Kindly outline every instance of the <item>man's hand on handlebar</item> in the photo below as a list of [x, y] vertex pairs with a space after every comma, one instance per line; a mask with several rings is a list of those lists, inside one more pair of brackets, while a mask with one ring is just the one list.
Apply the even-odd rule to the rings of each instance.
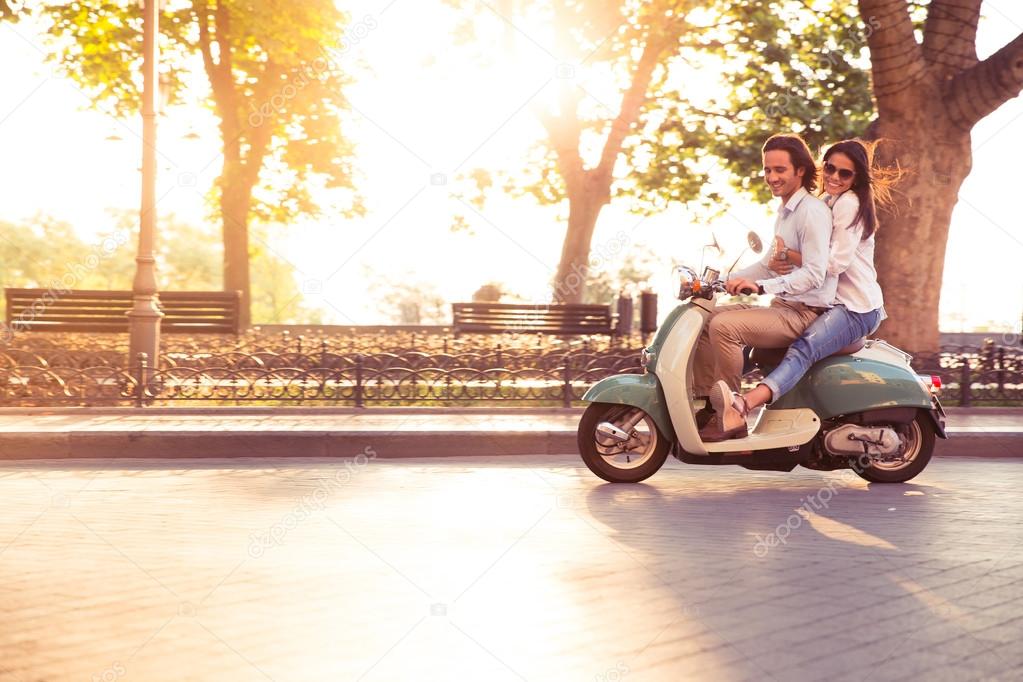
[[759, 288], [754, 281], [744, 278], [739, 277], [728, 280], [725, 284], [725, 288], [728, 293], [732, 295], [746, 294], [753, 293], [757, 293]]

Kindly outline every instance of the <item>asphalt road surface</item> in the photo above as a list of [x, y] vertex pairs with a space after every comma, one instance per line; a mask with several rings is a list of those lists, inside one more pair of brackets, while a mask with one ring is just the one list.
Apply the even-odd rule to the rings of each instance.
[[0, 536], [0, 682], [68, 680], [383, 680], [598, 680], [630, 682], [644, 680], [1020, 680], [1023, 671], [1023, 460], [939, 458], [910, 485], [869, 485], [848, 472], [752, 472], [734, 467], [693, 467], [672, 463], [645, 484], [615, 487], [595, 479], [573, 456], [382, 460], [371, 451], [349, 460], [151, 460], [12, 462], [0, 463], [3, 515]]

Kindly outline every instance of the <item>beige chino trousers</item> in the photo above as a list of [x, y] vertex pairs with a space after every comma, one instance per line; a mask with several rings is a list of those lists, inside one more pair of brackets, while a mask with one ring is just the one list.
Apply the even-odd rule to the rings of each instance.
[[756, 307], [745, 303], [718, 307], [714, 309], [698, 340], [694, 361], [694, 391], [696, 396], [707, 396], [712, 385], [718, 380], [724, 380], [734, 392], [739, 390], [743, 363], [743, 347], [784, 348], [796, 340], [817, 317], [818, 312], [803, 304], [774, 298], [769, 307]]

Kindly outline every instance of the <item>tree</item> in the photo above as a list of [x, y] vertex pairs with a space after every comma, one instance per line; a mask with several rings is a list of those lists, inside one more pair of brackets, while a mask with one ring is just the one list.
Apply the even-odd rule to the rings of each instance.
[[919, 350], [938, 349], [938, 306], [950, 220], [962, 183], [972, 169], [971, 131], [978, 122], [1023, 91], [1023, 33], [983, 61], [977, 59], [976, 38], [982, 0], [930, 0], [920, 39], [908, 0], [859, 0], [860, 15], [877, 20], [877, 29], [868, 36], [877, 118], [872, 127], [873, 135], [893, 142], [880, 148], [882, 161], [913, 170], [911, 177], [903, 183], [898, 210], [883, 216], [883, 229], [878, 233], [876, 258], [891, 322], [883, 332], [898, 345]]
[[9, 0], [0, 0], [0, 20], [8, 20], [17, 21], [18, 14], [21, 9], [18, 5], [14, 4]]
[[[533, 195], [542, 204], [568, 203], [567, 229], [554, 282], [554, 296], [559, 302], [578, 303], [584, 299], [586, 283], [590, 279], [588, 262], [594, 230], [601, 211], [612, 199], [618, 161], [627, 137], [633, 130], [659, 68], [680, 50], [683, 35], [696, 29], [686, 20], [686, 12], [700, 4], [691, 0], [655, 0], [639, 3], [598, 0], [552, 0], [546, 3], [506, 0], [498, 7], [508, 28], [508, 45], [520, 37], [511, 27], [524, 17], [547, 19], [558, 39], [559, 59], [554, 85], [557, 90], [557, 104], [550, 109], [534, 103], [533, 109], [542, 124], [547, 136], [530, 165], [537, 170], [516, 189]], [[599, 63], [607, 75], [622, 86], [613, 112], [592, 97], [576, 78], [575, 69]]]
[[[796, 0], [758, 0], [724, 7], [721, 20], [728, 33], [717, 52], [731, 65], [730, 95], [717, 111], [687, 111], [681, 92], [674, 99], [678, 102], [647, 150], [655, 159], [651, 166], [661, 171], [644, 175], [639, 183], [651, 192], [660, 186], [673, 195], [666, 167], [694, 157], [694, 148], [721, 159], [732, 172], [737, 185], [767, 198], [760, 176], [759, 146], [770, 133], [790, 130], [802, 133], [813, 147], [853, 136], [878, 140], [877, 161], [907, 171], [895, 193], [895, 205], [882, 213], [875, 257], [889, 318], [880, 333], [898, 346], [917, 351], [937, 351], [939, 297], [950, 221], [961, 184], [972, 168], [970, 134], [973, 125], [1023, 90], [1023, 34], [983, 61], [978, 60], [975, 41], [982, 0], [933, 0], [923, 3], [900, 0], [863, 0], [821, 4]], [[663, 144], [666, 135], [684, 136], [688, 143], [681, 148]]]
[[[341, 91], [351, 81], [336, 62], [353, 36], [344, 34], [347, 18], [331, 0], [310, 0], [300, 3], [272, 0], [253, 3], [242, 0], [180, 0], [168, 3], [160, 18], [162, 66], [172, 102], [179, 101], [189, 86], [204, 78], [210, 88], [205, 102], [212, 107], [219, 121], [223, 158], [215, 190], [223, 240], [223, 287], [242, 291], [242, 322], [249, 324], [251, 303], [249, 226], [252, 219], [285, 223], [303, 216], [316, 216], [322, 208], [313, 196], [321, 189], [337, 190], [343, 213], [361, 213], [360, 199], [349, 191], [353, 187], [352, 146], [342, 134], [342, 118], [347, 106]], [[141, 42], [141, 14], [134, 0], [82, 0], [72, 3], [47, 3], [41, 10], [52, 22], [49, 33], [58, 50], [55, 57], [75, 81], [94, 95], [96, 104], [109, 104], [119, 116], [135, 115], [139, 109]]]
[[[601, 56], [615, 55], [634, 67], [631, 92], [639, 98], [624, 97], [616, 129], [625, 132], [619, 145], [604, 143], [601, 159], [621, 164], [607, 183], [607, 165], [584, 168], [576, 151], [579, 131], [607, 130], [610, 122], [592, 118], [580, 123], [572, 97], [564, 100], [558, 118], [547, 122], [548, 135], [528, 189], [545, 203], [570, 202], [570, 219], [558, 276], [586, 261], [593, 221], [611, 197], [625, 197], [638, 212], [660, 211], [675, 201], [712, 207], [719, 198], [707, 184], [717, 164], [726, 167], [735, 185], [766, 202], [769, 198], [760, 178], [760, 147], [769, 135], [781, 131], [800, 132], [814, 148], [851, 136], [885, 140], [878, 147], [878, 162], [901, 167], [907, 174], [895, 195], [895, 207], [882, 212], [876, 259], [889, 317], [881, 333], [892, 342], [912, 350], [935, 350], [938, 345], [938, 300], [950, 219], [959, 188], [971, 167], [970, 131], [977, 122], [1023, 90], [1023, 34], [983, 61], [977, 59], [975, 41], [982, 0], [832, 0], [717, 0], [699, 3], [700, 20], [685, 14], [687, 3], [674, 3], [678, 44], [663, 48], [644, 88], [638, 60], [627, 58], [637, 50], [640, 22], [630, 20]], [[724, 93], [710, 98], [687, 87], [691, 78], [707, 68], [720, 71]], [[585, 35], [587, 2], [549, 1]], [[640, 103], [635, 115], [623, 116], [625, 101]], [[646, 3], [651, 17], [666, 9], [662, 3]], [[568, 177], [578, 178], [572, 190]]]
[[381, 277], [380, 272], [364, 265], [362, 272], [365, 280], [369, 282], [372, 299], [378, 302], [377, 310], [386, 316], [391, 324], [406, 325], [440, 325], [449, 323], [451, 312], [449, 305], [431, 282], [421, 279], [420, 275], [410, 269], [393, 276]]

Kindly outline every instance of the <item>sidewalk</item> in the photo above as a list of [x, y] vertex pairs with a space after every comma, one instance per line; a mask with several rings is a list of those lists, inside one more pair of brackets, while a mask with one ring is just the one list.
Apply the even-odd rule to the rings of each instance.
[[[0, 457], [7, 459], [82, 458], [237, 457], [349, 457], [372, 450], [380, 458], [516, 455], [576, 454], [576, 430], [582, 409], [529, 408], [478, 409], [464, 408], [163, 408], [0, 408]], [[948, 408], [948, 440], [938, 440], [936, 456], [1023, 457], [1023, 408]]]

